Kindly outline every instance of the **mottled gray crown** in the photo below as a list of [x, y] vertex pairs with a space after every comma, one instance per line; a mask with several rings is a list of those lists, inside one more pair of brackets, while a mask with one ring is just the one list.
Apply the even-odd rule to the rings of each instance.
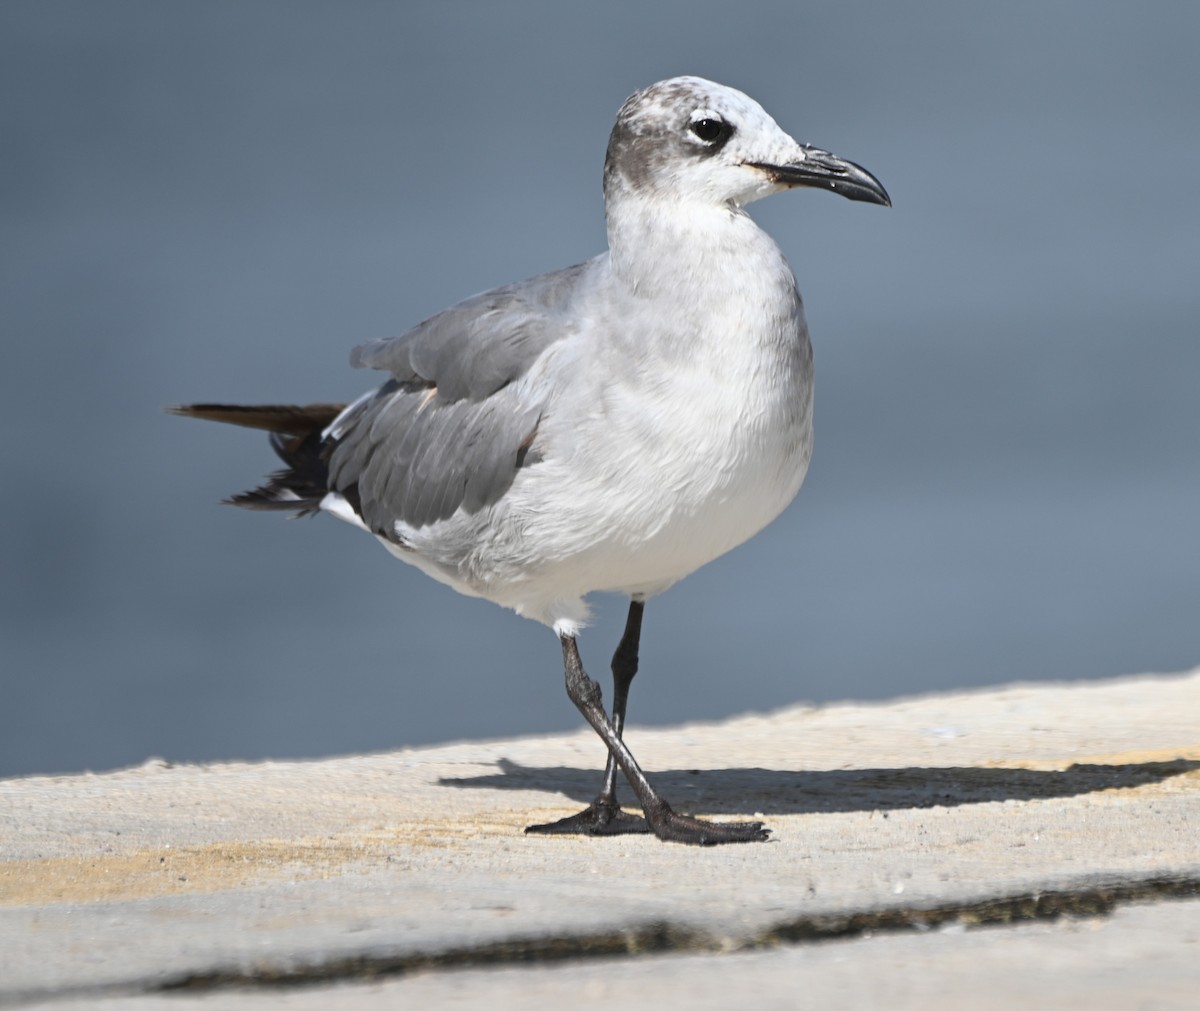
[[[658, 82], [631, 95], [620, 108], [607, 146], [604, 176], [605, 193], [608, 197], [620, 189], [651, 192], [670, 187], [676, 174], [674, 170], [711, 159], [723, 150], [726, 142], [741, 129], [778, 131], [778, 127], [757, 102], [734, 89], [698, 77], [684, 76]], [[708, 139], [696, 132], [697, 123], [712, 119], [726, 128]]]

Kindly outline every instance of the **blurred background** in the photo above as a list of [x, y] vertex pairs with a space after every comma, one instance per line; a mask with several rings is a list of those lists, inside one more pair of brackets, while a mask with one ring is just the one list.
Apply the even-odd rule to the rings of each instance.
[[[802, 191], [751, 208], [788, 254], [806, 299], [817, 359], [816, 457], [798, 501], [766, 532], [649, 603], [633, 724], [716, 718], [804, 701], [871, 699], [1032, 679], [1074, 679], [1189, 668], [1200, 662], [1200, 4], [1071, 2], [961, 3], [611, 2], [602, 4], [225, 0], [6, 0], [0, 7], [0, 311], [3, 327], [0, 564], [0, 775], [113, 768], [158, 756], [174, 761], [326, 755], [451, 739], [573, 729], [581, 723], [563, 691], [559, 647], [548, 630], [438, 585], [332, 518], [293, 522], [216, 505], [274, 466], [261, 435], [166, 416], [163, 406], [190, 401], [301, 402], [352, 398], [382, 377], [348, 369], [352, 345], [396, 333], [473, 292], [585, 259], [605, 246], [599, 173], [614, 112], [631, 90], [681, 72], [706, 76], [749, 92], [793, 135], [866, 165], [892, 192], [891, 211]], [[602, 597], [580, 647], [603, 683], [626, 603]]]

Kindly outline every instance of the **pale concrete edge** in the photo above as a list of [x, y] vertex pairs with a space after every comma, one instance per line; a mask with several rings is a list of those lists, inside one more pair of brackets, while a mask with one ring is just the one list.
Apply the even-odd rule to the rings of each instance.
[[425, 949], [418, 945], [374, 946], [373, 950], [308, 959], [293, 956], [279, 961], [259, 956], [252, 962], [233, 962], [183, 974], [149, 974], [113, 984], [0, 992], [0, 1007], [16, 1007], [52, 1001], [148, 996], [153, 994], [222, 992], [231, 990], [306, 986], [396, 978], [414, 973], [500, 965], [536, 966], [583, 960], [663, 954], [729, 953], [813, 944], [882, 934], [919, 933], [948, 929], [992, 930], [1060, 919], [1108, 917], [1119, 907], [1200, 898], [1200, 861], [1169, 875], [1086, 874], [1049, 880], [1034, 891], [1024, 890], [998, 896], [981, 886], [976, 894], [945, 903], [887, 903], [839, 912], [786, 916], [763, 928], [723, 935], [698, 929], [692, 924], [666, 922], [656, 919], [577, 934], [530, 935], [472, 945]]
[[[1100, 690], [1117, 685], [1183, 682], [1200, 675], [1200, 666], [1189, 670], [1173, 672], [1147, 672], [1094, 679], [1021, 680], [978, 686], [950, 692], [934, 691], [873, 699], [846, 698], [822, 703], [799, 702], [772, 710], [748, 710], [717, 720], [694, 721], [682, 724], [629, 724], [629, 730], [684, 731], [699, 728], [719, 728], [746, 719], [762, 719], [797, 712], [813, 713], [848, 708], [877, 709], [923, 703], [932, 700], [966, 699], [1013, 691], [1084, 689]], [[122, 776], [153, 768], [203, 769], [268, 766], [303, 766], [356, 758], [383, 758], [402, 755], [408, 756], [466, 746], [500, 747], [518, 742], [552, 741], [579, 736], [590, 738], [594, 732], [584, 726], [574, 730], [524, 735], [519, 737], [459, 738], [411, 747], [303, 758], [230, 759], [207, 762], [172, 761], [159, 756], [149, 756], [140, 763], [106, 769], [53, 773], [34, 773], [11, 777], [0, 777], [0, 785], [90, 777]]]

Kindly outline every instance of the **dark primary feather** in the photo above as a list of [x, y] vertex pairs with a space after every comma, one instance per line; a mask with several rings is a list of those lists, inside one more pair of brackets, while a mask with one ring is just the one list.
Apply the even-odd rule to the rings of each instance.
[[320, 434], [344, 409], [344, 405], [318, 404], [305, 406], [283, 405], [248, 406], [244, 405], [198, 404], [167, 408], [173, 414], [269, 431], [271, 446], [287, 467], [269, 475], [264, 485], [231, 497], [225, 502], [246, 508], [275, 511], [294, 511], [297, 516], [314, 515], [328, 490], [328, 446]]
[[257, 406], [214, 404], [197, 404], [168, 407], [169, 413], [291, 435], [302, 435], [327, 427], [346, 406], [338, 404], [317, 404], [304, 406], [286, 405], [263, 405]]

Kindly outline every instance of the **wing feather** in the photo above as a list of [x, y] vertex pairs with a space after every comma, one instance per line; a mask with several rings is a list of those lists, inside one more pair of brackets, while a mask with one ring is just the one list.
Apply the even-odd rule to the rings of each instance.
[[348, 499], [372, 531], [395, 540], [397, 522], [417, 528], [449, 518], [461, 508], [471, 514], [498, 501], [508, 491], [520, 467], [535, 464], [541, 457], [533, 443], [545, 403], [517, 383], [548, 348], [573, 332], [565, 309], [589, 265], [584, 264], [473, 297], [420, 324], [406, 334], [360, 346], [352, 354], [352, 365], [389, 371], [393, 377], [373, 394], [355, 403], [331, 425], [330, 487]]

